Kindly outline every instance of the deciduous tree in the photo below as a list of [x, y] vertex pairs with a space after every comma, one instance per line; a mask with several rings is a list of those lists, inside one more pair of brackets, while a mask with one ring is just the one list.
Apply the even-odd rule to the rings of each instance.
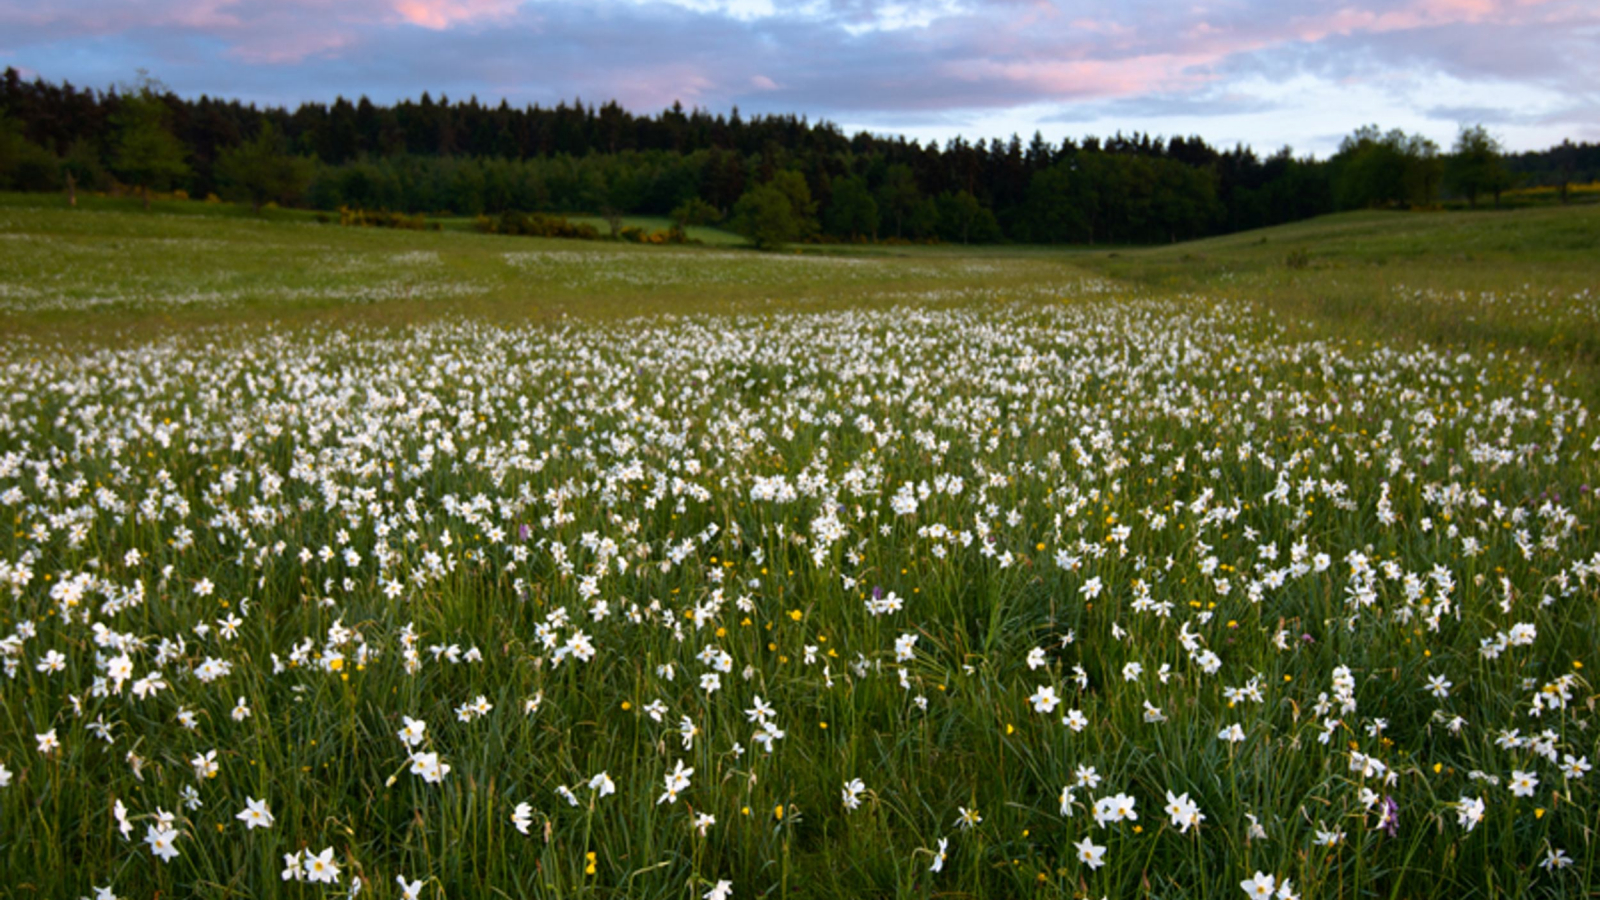
[[282, 137], [270, 122], [264, 122], [256, 137], [236, 147], [226, 149], [219, 154], [214, 173], [226, 192], [249, 200], [254, 211], [259, 212], [263, 204], [269, 201], [282, 203], [295, 200], [305, 188], [311, 176], [310, 160], [289, 155]]
[[1510, 185], [1510, 177], [1501, 160], [1502, 149], [1498, 139], [1491, 135], [1482, 124], [1472, 126], [1462, 126], [1446, 169], [1446, 175], [1453, 190], [1467, 198], [1470, 206], [1475, 208], [1478, 196], [1483, 193], [1493, 193], [1495, 206], [1499, 206], [1500, 192]]
[[145, 209], [150, 209], [150, 189], [164, 189], [176, 180], [189, 174], [185, 148], [168, 129], [166, 122], [168, 111], [161, 94], [162, 85], [141, 73], [141, 80], [137, 86], [125, 93], [118, 111], [113, 117], [116, 134], [113, 169], [123, 178], [141, 190]]

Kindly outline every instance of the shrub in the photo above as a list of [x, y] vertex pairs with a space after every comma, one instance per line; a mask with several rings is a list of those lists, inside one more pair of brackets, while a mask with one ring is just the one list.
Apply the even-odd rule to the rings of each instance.
[[392, 228], [406, 230], [442, 230], [438, 222], [428, 222], [423, 215], [412, 215], [384, 210], [363, 210], [340, 206], [340, 225], [359, 227]]
[[480, 215], [475, 221], [475, 229], [484, 233], [540, 237], [565, 238], [593, 240], [600, 238], [599, 230], [585, 223], [573, 223], [563, 217], [507, 210], [496, 219]]

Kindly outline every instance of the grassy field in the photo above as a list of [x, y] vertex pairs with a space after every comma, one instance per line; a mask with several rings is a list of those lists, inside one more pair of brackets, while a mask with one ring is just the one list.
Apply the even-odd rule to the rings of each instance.
[[786, 254], [340, 228], [280, 210], [259, 219], [220, 205], [66, 210], [0, 196], [0, 614], [0, 896], [718, 898], [1582, 898], [1600, 892], [1594, 670], [1600, 663], [1600, 430], [1595, 426], [1600, 220], [1594, 208], [1418, 216], [1358, 214], [1167, 248], [810, 247]]
[[547, 320], [564, 316], [611, 317], [659, 313], [722, 312], [886, 306], [915, 297], [941, 302], [1056, 289], [1084, 277], [1055, 259], [972, 259], [954, 255], [856, 257], [808, 251], [766, 256], [744, 248], [659, 247], [486, 235], [460, 231], [416, 232], [323, 226], [300, 212], [273, 211], [259, 220], [226, 205], [185, 203], [143, 214], [131, 200], [115, 211], [67, 210], [50, 197], [12, 195], [0, 201], [0, 314], [13, 331], [104, 337], [261, 318], [282, 322], [330, 321], [401, 324], [444, 314], [471, 314], [502, 321]]
[[1154, 288], [1260, 299], [1285, 312], [1313, 316], [1340, 329], [1382, 337], [1407, 334], [1438, 343], [1529, 348], [1594, 363], [1600, 355], [1600, 205], [1493, 212], [1433, 214], [1348, 213], [1282, 227], [1161, 248], [1083, 257], [1081, 264], [1106, 276]]

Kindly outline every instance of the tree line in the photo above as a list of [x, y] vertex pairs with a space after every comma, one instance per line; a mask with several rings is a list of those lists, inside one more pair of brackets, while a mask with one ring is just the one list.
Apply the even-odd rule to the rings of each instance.
[[1159, 138], [1144, 134], [1048, 142], [1042, 137], [928, 142], [842, 131], [832, 123], [791, 115], [741, 116], [675, 106], [656, 115], [634, 115], [615, 103], [515, 107], [429, 96], [385, 106], [362, 99], [262, 108], [228, 99], [178, 97], [150, 78], [106, 91], [32, 80], [8, 68], [0, 79], [0, 189], [184, 191], [253, 202], [477, 216], [512, 212], [670, 215], [682, 225], [724, 220], [762, 246], [818, 238], [1060, 243], [1155, 243], [1256, 228], [1350, 208], [1432, 206], [1448, 195], [1477, 206], [1516, 184], [1569, 184], [1600, 175], [1600, 145], [1567, 143], [1547, 151], [1508, 156], [1482, 126], [1464, 127], [1449, 153], [1420, 135], [1360, 128], [1327, 160], [1297, 156], [1287, 147], [1264, 157], [1244, 145], [1220, 150], [1198, 137]]

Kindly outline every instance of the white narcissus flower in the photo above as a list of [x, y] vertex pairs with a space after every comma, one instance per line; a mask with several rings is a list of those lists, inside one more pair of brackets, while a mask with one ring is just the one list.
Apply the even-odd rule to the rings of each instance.
[[1547, 851], [1545, 858], [1539, 863], [1540, 867], [1549, 870], [1565, 869], [1573, 864], [1574, 860], [1562, 849], [1551, 847]]
[[1059, 808], [1060, 814], [1064, 817], [1070, 817], [1074, 815], [1073, 804], [1075, 799], [1073, 786], [1065, 786], [1061, 791], [1059, 797]]
[[1167, 805], [1164, 810], [1169, 814], [1172, 826], [1179, 829], [1181, 833], [1186, 833], [1190, 827], [1198, 826], [1205, 818], [1204, 814], [1200, 811], [1198, 805], [1192, 801], [1187, 793], [1175, 796], [1172, 792], [1166, 791]]
[[270, 828], [275, 821], [266, 801], [247, 797], [245, 809], [237, 814], [236, 818], [246, 824], [247, 831], [258, 828]]
[[511, 819], [514, 826], [521, 833], [527, 836], [532, 820], [532, 807], [526, 802], [520, 802], [514, 809]]
[[403, 715], [404, 726], [397, 734], [398, 738], [409, 747], [415, 747], [421, 744], [425, 737], [427, 726], [425, 722]]
[[333, 847], [327, 847], [321, 853], [313, 855], [307, 851], [303, 864], [306, 879], [313, 883], [321, 883], [334, 884], [338, 883], [340, 872], [340, 867], [334, 860], [334, 851]]
[[914, 646], [920, 635], [908, 633], [897, 638], [895, 644], [895, 658], [897, 662], [905, 662], [913, 660], [915, 656]]
[[1259, 820], [1254, 814], [1246, 812], [1245, 816], [1249, 821], [1249, 825], [1247, 835], [1247, 840], [1266, 840], [1268, 836], [1264, 826], [1261, 825]]
[[682, 759], [677, 759], [674, 771], [664, 774], [665, 790], [657, 800], [657, 804], [665, 802], [676, 803], [678, 794], [690, 786], [690, 777], [696, 771], [692, 768], [684, 768]]
[[1467, 797], [1463, 795], [1457, 804], [1458, 823], [1470, 833], [1483, 820], [1486, 810], [1486, 803], [1480, 798]]
[[433, 784], [441, 783], [452, 768], [441, 760], [436, 752], [414, 753], [411, 757], [411, 772], [420, 776], [428, 783]]
[[112, 679], [114, 686], [112, 691], [120, 693], [122, 684], [131, 677], [133, 670], [133, 665], [131, 660], [125, 653], [108, 660], [106, 672], [108, 677]]
[[1042, 714], [1049, 714], [1060, 704], [1055, 687], [1048, 685], [1042, 685], [1027, 699], [1036, 712]]
[[710, 827], [714, 826], [716, 821], [715, 816], [704, 812], [697, 812], [691, 826], [696, 830], [700, 837], [705, 837]]
[[115, 799], [113, 809], [113, 817], [117, 823], [119, 832], [124, 840], [129, 840], [134, 826], [128, 816], [128, 810], [121, 799]]
[[1273, 895], [1276, 889], [1276, 880], [1274, 876], [1258, 871], [1252, 877], [1240, 882], [1240, 886], [1247, 895], [1255, 900], [1265, 900]]
[[1570, 780], [1580, 780], [1593, 768], [1586, 757], [1575, 757], [1569, 753], [1563, 756], [1563, 762], [1561, 767], [1563, 776]]
[[216, 777], [219, 771], [216, 750], [211, 750], [205, 753], [196, 755], [191, 761], [197, 779], [203, 780]]
[[179, 854], [175, 844], [178, 835], [177, 831], [158, 823], [148, 826], [145, 841], [150, 847], [152, 854], [165, 862], [169, 862]]
[[1101, 828], [1109, 824], [1122, 821], [1135, 821], [1138, 817], [1135, 807], [1136, 803], [1135, 799], [1128, 795], [1120, 793], [1099, 799], [1094, 805], [1094, 817]]
[[1092, 838], [1086, 836], [1080, 841], [1074, 844], [1079, 861], [1087, 865], [1092, 869], [1097, 869], [1104, 865], [1104, 859], [1107, 848], [1093, 843]]
[[860, 807], [861, 796], [866, 790], [864, 783], [859, 777], [845, 783], [842, 790], [842, 803], [847, 810], [853, 811]]

